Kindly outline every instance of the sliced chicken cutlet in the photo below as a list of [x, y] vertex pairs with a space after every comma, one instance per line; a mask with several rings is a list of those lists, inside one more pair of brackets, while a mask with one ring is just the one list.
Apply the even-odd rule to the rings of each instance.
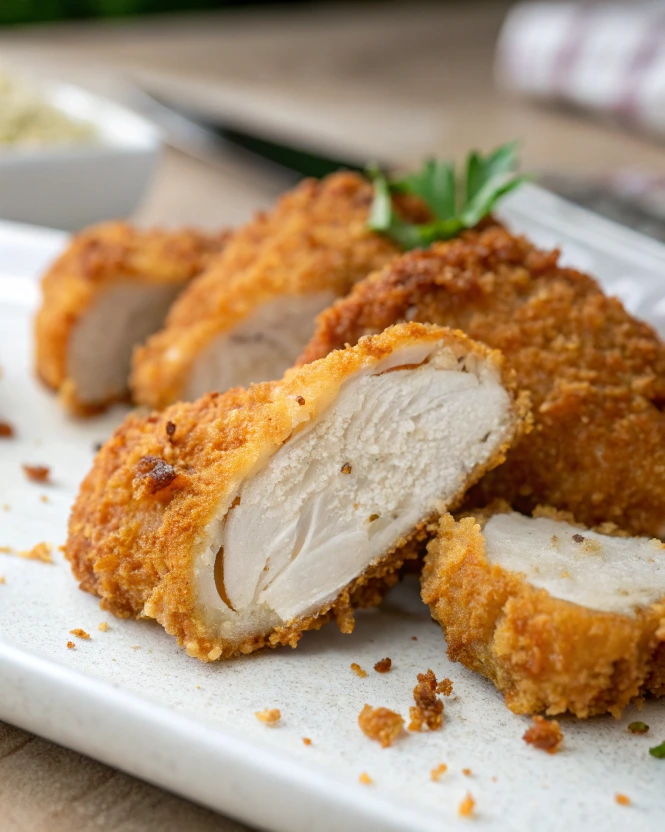
[[[336, 173], [319, 182], [309, 179], [281, 198], [273, 210], [256, 216], [250, 223], [238, 230], [221, 258], [179, 298], [171, 310], [163, 330], [152, 337], [135, 355], [132, 386], [137, 402], [159, 409], [177, 400], [193, 400], [207, 392], [224, 391], [235, 386], [279, 378], [292, 365], [314, 332], [314, 317], [338, 297], [347, 293], [352, 285], [399, 254], [396, 244], [366, 228], [374, 191], [370, 182], [355, 173]], [[421, 205], [403, 199], [399, 207], [404, 215], [422, 219], [427, 214]]]
[[628, 703], [648, 694], [665, 695], [665, 550], [660, 540], [617, 535], [616, 529], [589, 530], [575, 523], [569, 515], [542, 509], [530, 517], [502, 508], [456, 521], [449, 514], [442, 519], [437, 538], [429, 544], [422, 580], [422, 596], [445, 631], [449, 657], [488, 677], [505, 696], [507, 707], [519, 714], [571, 712], [580, 718], [610, 711], [617, 718]]
[[82, 486], [70, 519], [66, 553], [81, 587], [102, 597], [102, 606], [119, 615], [156, 618], [192, 656], [209, 661], [280, 644], [295, 645], [302, 632], [335, 618], [345, 633], [353, 628], [353, 607], [377, 604], [406, 559], [415, 557], [425, 530], [486, 471], [500, 463], [510, 442], [523, 429], [527, 405], [502, 367], [502, 357], [457, 332], [415, 324], [403, 324], [305, 367], [288, 371], [281, 381], [206, 396], [193, 403], [180, 403], [146, 418], [130, 417], [102, 449]]
[[140, 230], [121, 222], [112, 222], [90, 228], [76, 235], [66, 250], [47, 271], [42, 280], [42, 301], [35, 324], [37, 374], [46, 384], [58, 392], [65, 407], [78, 416], [98, 412], [111, 403], [127, 397], [131, 357], [134, 347], [162, 326], [170, 305], [188, 282], [199, 274], [222, 251], [229, 234], [205, 234], [190, 230]]
[[482, 506], [499, 496], [527, 514], [541, 503], [569, 511], [589, 526], [612, 520], [634, 534], [665, 537], [665, 347], [652, 328], [632, 317], [617, 299], [606, 296], [591, 277], [558, 265], [558, 252], [543, 252], [500, 227], [465, 233], [462, 238], [403, 255], [366, 280], [319, 317], [317, 332], [301, 360], [310, 362], [341, 346], [404, 319], [460, 328], [475, 339], [503, 352], [509, 366], [515, 369], [520, 387], [531, 392], [535, 430], [510, 451], [506, 464], [495, 470], [470, 494], [470, 505]]

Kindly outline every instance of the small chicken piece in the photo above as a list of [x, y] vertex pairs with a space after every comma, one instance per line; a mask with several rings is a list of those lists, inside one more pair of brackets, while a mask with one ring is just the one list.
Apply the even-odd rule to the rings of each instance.
[[[262, 213], [235, 233], [223, 256], [177, 300], [170, 312], [164, 328], [135, 353], [132, 386], [137, 402], [160, 409], [177, 400], [193, 400], [206, 393], [278, 378], [292, 365], [314, 332], [314, 317], [336, 298], [347, 293], [353, 284], [395, 257], [400, 251], [392, 241], [367, 229], [367, 220], [373, 196], [372, 184], [355, 173], [336, 173], [319, 182], [309, 179], [281, 198], [272, 212]], [[401, 202], [402, 213], [415, 217], [426, 216], [421, 205]]]
[[42, 303], [35, 324], [37, 374], [48, 386], [58, 391], [65, 408], [79, 416], [102, 411], [108, 404], [127, 397], [131, 355], [135, 346], [161, 327], [171, 304], [187, 283], [201, 272], [223, 250], [228, 234], [209, 235], [189, 230], [168, 231], [160, 230], [143, 231], [121, 222], [111, 222], [87, 229], [75, 236], [66, 250], [47, 271], [42, 280]]
[[488, 677], [505, 696], [507, 706], [519, 715], [545, 712], [552, 715], [569, 711], [581, 718], [610, 711], [617, 718], [628, 703], [640, 700], [644, 694], [665, 695], [665, 552], [659, 540], [596, 532], [576, 525], [568, 515], [544, 509], [531, 518], [504, 508], [455, 521], [450, 514], [442, 518], [437, 538], [429, 544], [422, 580], [422, 598], [445, 631], [449, 657]]
[[306, 367], [288, 371], [283, 380], [207, 396], [143, 418], [131, 415], [102, 449], [81, 488], [70, 519], [66, 554], [83, 589], [100, 595], [103, 607], [119, 615], [156, 618], [191, 655], [207, 661], [250, 652], [264, 645], [295, 644], [305, 629], [316, 629], [333, 616], [345, 633], [353, 629], [353, 607], [377, 604], [407, 558], [414, 557], [426, 529], [488, 469], [500, 463], [511, 440], [524, 427], [526, 403], [502, 369], [502, 356], [446, 329], [404, 323]]
[[633, 318], [617, 299], [606, 297], [592, 278], [558, 264], [558, 252], [541, 252], [525, 240], [498, 226], [466, 233], [459, 239], [403, 255], [366, 280], [319, 317], [317, 333], [300, 360], [313, 361], [330, 351], [402, 320], [413, 320], [462, 329], [471, 337], [502, 351], [509, 366], [516, 370], [519, 387], [531, 392], [535, 430], [510, 451], [506, 464], [495, 470], [469, 495], [469, 506], [484, 506], [497, 496], [509, 500], [515, 508], [528, 514], [540, 503], [569, 511], [589, 526], [612, 521], [634, 534], [665, 537], [665, 346], [649, 326]]

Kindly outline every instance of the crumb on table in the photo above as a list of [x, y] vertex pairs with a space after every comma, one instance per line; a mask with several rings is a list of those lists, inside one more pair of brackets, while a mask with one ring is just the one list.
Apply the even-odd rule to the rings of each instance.
[[383, 659], [378, 661], [374, 665], [374, 670], [379, 673], [385, 673], [390, 671], [392, 666], [392, 662], [391, 658], [387, 657]]
[[405, 722], [401, 715], [385, 707], [374, 708], [366, 703], [358, 717], [358, 725], [367, 737], [380, 743], [383, 748], [389, 747], [402, 731]]
[[468, 777], [472, 776], [472, 770], [469, 768], [463, 768], [462, 771], [463, 775]]
[[14, 438], [14, 429], [12, 425], [8, 422], [4, 421], [0, 421], [0, 438]]
[[460, 817], [470, 817], [473, 815], [475, 808], [475, 801], [472, 795], [468, 791], [466, 795], [461, 802], [458, 809], [458, 813]]
[[303, 737], [302, 740], [304, 745], [309, 746], [313, 745], [312, 744], [312, 740], [308, 737]]
[[410, 718], [408, 731], [438, 730], [442, 727], [444, 705], [442, 700], [437, 697], [437, 680], [432, 670], [428, 669], [426, 673], [417, 675], [417, 683], [413, 690], [413, 695], [416, 705], [411, 707], [409, 712]]
[[446, 697], [448, 697], [452, 694], [453, 690], [453, 683], [449, 678], [445, 678], [439, 682], [436, 687], [436, 693], [442, 694]]
[[350, 666], [351, 670], [360, 678], [364, 678], [367, 676], [367, 672], [357, 663], [353, 662]]
[[84, 640], [90, 640], [91, 635], [81, 628], [75, 628], [71, 630], [70, 629], [69, 633], [80, 638]]
[[75, 643], [71, 641], [68, 641], [66, 646], [67, 646], [68, 649], [74, 649], [75, 647]]
[[533, 725], [527, 730], [523, 736], [523, 740], [539, 749], [551, 754], [557, 753], [560, 749], [563, 740], [563, 736], [558, 722], [554, 720], [549, 721], [538, 715], [533, 715]]
[[49, 481], [50, 473], [50, 467], [43, 465], [33, 465], [23, 463], [22, 467], [28, 479], [33, 482], [46, 483]]
[[441, 763], [433, 768], [430, 773], [430, 777], [433, 782], [438, 782], [442, 776], [447, 771], [448, 767], [445, 763]]
[[49, 503], [49, 498], [46, 494], [42, 494], [39, 498], [42, 503]]
[[4, 576], [0, 576], [0, 585], [6, 584], [6, 579]]
[[372, 785], [373, 781], [371, 777], [365, 772], [364, 772], [360, 774], [359, 778], [359, 782], [364, 785]]
[[25, 559], [40, 561], [40, 562], [52, 564], [54, 562], [52, 556], [52, 548], [51, 544], [44, 542], [39, 542], [29, 550], [21, 551], [18, 552], [19, 556]]
[[630, 806], [631, 802], [630, 798], [623, 794], [617, 793], [615, 796], [616, 803], [622, 806]]
[[262, 711], [255, 712], [255, 715], [258, 720], [268, 725], [275, 725], [281, 718], [281, 713], [279, 709], [274, 708], [272, 709], [267, 708]]
[[13, 554], [14, 551], [12, 547], [6, 546], [2, 545], [4, 546], [0, 546], [0, 553], [3, 554]]
[[105, 621], [99, 623], [98, 627], [98, 631], [105, 632], [108, 630], [108, 623]]

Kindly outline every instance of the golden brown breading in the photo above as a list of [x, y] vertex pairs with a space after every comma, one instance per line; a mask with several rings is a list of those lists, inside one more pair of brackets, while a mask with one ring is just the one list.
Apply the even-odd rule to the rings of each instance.
[[665, 536], [665, 347], [651, 328], [630, 315], [617, 299], [605, 296], [593, 279], [572, 269], [558, 266], [558, 252], [540, 252], [523, 238], [515, 237], [499, 226], [478, 232], [466, 232], [461, 238], [401, 256], [319, 316], [318, 331], [300, 361], [312, 361], [338, 347], [404, 319], [460, 328], [473, 338], [502, 351], [523, 389], [531, 391], [535, 423], [534, 432], [511, 450], [506, 463], [486, 477], [470, 495], [470, 506], [482, 506], [496, 497], [507, 498], [517, 509], [528, 512], [541, 502], [570, 511], [582, 522], [592, 526], [610, 520], [634, 534]]
[[504, 695], [508, 707], [517, 714], [531, 714], [543, 711], [551, 715], [569, 711], [581, 718], [610, 711], [617, 718], [628, 703], [642, 698], [644, 694], [665, 695], [665, 600], [636, 609], [633, 615], [602, 611], [557, 598], [544, 589], [534, 587], [522, 574], [488, 561], [483, 527], [471, 516], [457, 522], [449, 514], [441, 519], [438, 535], [429, 545], [422, 577], [422, 597], [445, 632], [449, 657], [488, 677]]
[[[370, 232], [366, 225], [373, 194], [372, 184], [355, 173], [336, 173], [321, 181], [307, 180], [281, 198], [271, 212], [259, 214], [236, 233], [220, 259], [178, 299], [171, 310], [164, 328], [135, 353], [132, 387], [136, 401], [151, 407], [162, 408], [180, 398], [186, 398], [186, 387], [196, 361], [215, 339], [247, 320], [264, 304], [282, 297], [300, 297], [325, 293], [331, 298], [345, 294], [353, 284], [392, 259], [399, 251], [395, 244], [383, 236]], [[401, 205], [402, 213], [418, 219], [424, 216], [422, 207], [409, 202]], [[313, 328], [304, 333], [305, 342]]]
[[59, 392], [66, 407], [73, 412], [83, 415], [103, 409], [110, 402], [102, 401], [92, 403], [81, 400], [68, 370], [68, 353], [73, 332], [79, 322], [102, 292], [123, 281], [132, 281], [138, 284], [182, 286], [202, 271], [221, 251], [228, 237], [226, 233], [208, 234], [186, 229], [176, 231], [158, 230], [139, 230], [123, 222], [110, 222], [86, 229], [74, 237], [64, 253], [54, 262], [42, 279], [42, 303], [35, 322], [36, 356], [36, 370], [43, 382]]
[[[476, 344], [462, 334], [418, 324], [404, 324], [305, 367], [288, 371], [283, 380], [206, 396], [193, 403], [180, 403], [142, 419], [132, 414], [103, 447], [83, 483], [71, 515], [65, 552], [83, 589], [100, 595], [103, 607], [120, 616], [155, 617], [191, 655], [207, 661], [250, 652], [262, 646], [295, 645], [305, 629], [316, 629], [333, 617], [345, 633], [353, 628], [353, 608], [377, 604], [407, 558], [416, 557], [432, 515], [420, 522], [314, 614], [281, 623], [273, 621], [265, 630], [242, 638], [229, 634], [229, 624], [212, 622], [195, 589], [194, 551], [205, 539], [203, 532], [239, 504], [240, 485], [266, 465], [279, 448], [318, 419], [338, 396], [343, 383], [356, 373], [369, 372], [382, 360], [407, 347], [442, 350], [457, 369], [462, 361], [478, 362], [508, 393], [505, 425], [483, 453], [484, 462], [459, 477], [466, 485], [503, 460], [508, 443], [525, 425], [526, 401], [516, 393], [510, 376], [503, 373], [501, 355]], [[218, 594], [224, 600], [225, 576], [216, 573]]]

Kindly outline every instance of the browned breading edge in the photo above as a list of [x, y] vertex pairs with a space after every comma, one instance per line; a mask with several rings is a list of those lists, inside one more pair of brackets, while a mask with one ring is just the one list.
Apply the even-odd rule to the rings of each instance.
[[437, 536], [429, 545], [422, 577], [422, 598], [445, 631], [449, 657], [488, 677], [504, 695], [508, 707], [517, 714], [544, 712], [552, 715], [569, 711], [581, 718], [610, 711], [617, 718], [628, 703], [640, 699], [647, 693], [665, 695], [665, 599], [630, 616], [592, 610], [553, 597], [529, 584], [522, 575], [507, 571], [487, 560], [481, 525], [472, 516], [457, 521], [449, 514], [441, 519]]
[[[191, 655], [206, 661], [252, 651], [262, 646], [295, 645], [304, 630], [315, 629], [334, 616], [343, 632], [353, 628], [353, 608], [378, 603], [405, 560], [416, 556], [428, 534], [432, 533], [435, 517], [426, 517], [406, 539], [401, 540], [346, 587], [335, 600], [308, 618], [294, 620], [272, 631], [235, 643], [212, 631], [197, 608], [192, 575], [192, 551], [201, 532], [244, 480], [295, 432], [326, 410], [347, 378], [416, 339], [441, 343], [457, 356], [474, 355], [493, 365], [513, 399], [514, 433], [526, 430], [528, 407], [526, 398], [516, 391], [512, 375], [504, 370], [501, 355], [473, 342], [463, 334], [419, 324], [401, 324], [380, 335], [363, 339], [356, 348], [335, 352], [321, 361], [287, 372], [282, 381], [255, 385], [248, 390], [236, 389], [223, 395], [209, 394], [196, 402], [175, 404], [162, 414], [154, 413], [143, 419], [131, 415], [101, 450], [82, 485], [71, 515], [66, 554], [83, 589], [100, 595], [103, 607], [120, 616], [155, 617]], [[180, 475], [169, 485], [153, 495], [147, 490], [136, 491], [135, 479], [137, 464], [147, 456], [162, 459]], [[487, 463], [470, 474], [469, 483], [503, 460], [512, 435]], [[179, 426], [174, 436], [169, 438], [164, 426], [170, 421]]]

